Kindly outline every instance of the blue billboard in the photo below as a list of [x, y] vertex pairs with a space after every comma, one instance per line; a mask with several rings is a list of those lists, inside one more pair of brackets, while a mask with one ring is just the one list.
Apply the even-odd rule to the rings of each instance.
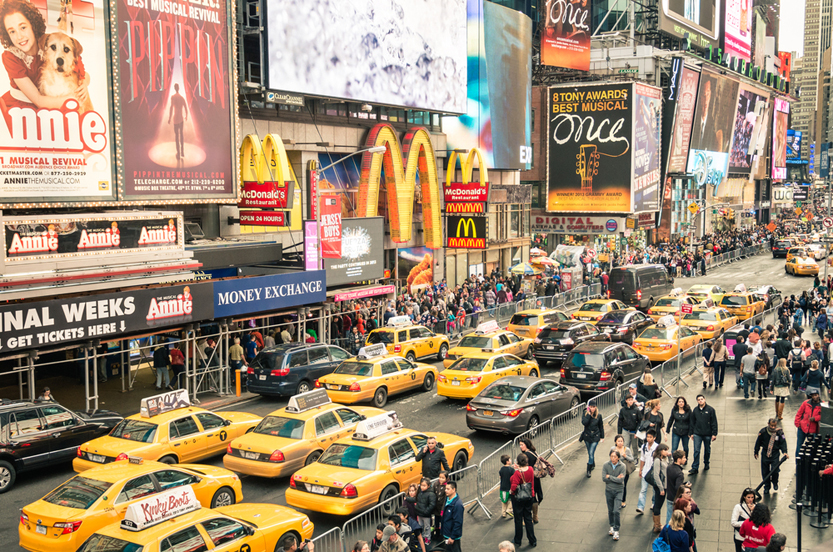
[[323, 302], [326, 298], [326, 270], [314, 270], [217, 281], [213, 282], [214, 292], [214, 318], [244, 315], [260, 312], [272, 311]]
[[797, 164], [801, 163], [802, 132], [791, 129], [787, 129], [787, 151], [786, 160], [787, 164]]

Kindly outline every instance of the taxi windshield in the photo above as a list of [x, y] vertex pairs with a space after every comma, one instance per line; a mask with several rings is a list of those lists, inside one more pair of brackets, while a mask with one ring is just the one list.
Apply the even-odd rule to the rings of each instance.
[[591, 311], [600, 312], [604, 310], [607, 304], [603, 303], [592, 303], [588, 302], [581, 306], [578, 310], [581, 311]]
[[449, 368], [449, 370], [454, 370], [478, 372], [483, 370], [488, 362], [488, 359], [463, 357], [452, 364]]
[[532, 315], [514, 314], [509, 323], [513, 325], [524, 326], [532, 326], [537, 325], [538, 321], [538, 315]]
[[680, 299], [662, 298], [656, 301], [655, 306], [660, 307], [666, 306], [675, 307], [679, 307], [681, 302]]
[[292, 439], [302, 439], [305, 421], [279, 416], [266, 416], [253, 431], [253, 433], [271, 436], [275, 436]]
[[743, 306], [747, 305], [747, 296], [730, 296], [724, 296], [721, 301], [721, 304], [731, 307]]
[[373, 364], [351, 361], [345, 361], [337, 367], [333, 373], [350, 375], [367, 376], [371, 374]]
[[684, 319], [687, 320], [695, 320], [712, 321], [716, 321], [716, 314], [704, 311], [697, 311], [691, 313], [685, 314]]
[[490, 348], [492, 344], [492, 337], [487, 337], [470, 335], [463, 338], [457, 346], [460, 347], [476, 348], [481, 349], [486, 348]]
[[140, 442], [148, 443], [153, 442], [158, 425], [140, 420], [127, 418], [123, 420], [111, 431], [110, 436], [117, 438]]
[[104, 535], [94, 534], [78, 550], [78, 552], [141, 552], [144, 546], [125, 541], [121, 539]]
[[479, 396], [479, 398], [484, 398], [501, 400], [516, 401], [520, 400], [526, 388], [507, 384], [500, 382], [496, 382], [485, 389]]
[[655, 327], [646, 329], [643, 333], [639, 335], [639, 339], [670, 339], [671, 330], [663, 328], [657, 328]]
[[377, 450], [360, 446], [337, 443], [330, 446], [321, 456], [318, 460], [319, 463], [335, 466], [365, 470], [374, 470], [376, 466], [376, 460]]
[[380, 343], [389, 344], [394, 344], [394, 331], [388, 331], [382, 330], [372, 332], [368, 337], [367, 342], [370, 344], [376, 344]]
[[65, 482], [46, 496], [43, 500], [51, 504], [64, 507], [87, 510], [112, 484], [110, 483], [79, 476], [77, 476]]

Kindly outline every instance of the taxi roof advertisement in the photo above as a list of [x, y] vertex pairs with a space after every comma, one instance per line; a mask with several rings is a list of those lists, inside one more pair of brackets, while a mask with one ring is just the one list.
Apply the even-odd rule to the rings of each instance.
[[[568, 85], [549, 88], [548, 100], [547, 189], [547, 211], [562, 213], [572, 212], [591, 213], [628, 213], [633, 211], [633, 95], [633, 83], [609, 83], [588, 85]], [[575, 160], [575, 167], [563, 165], [555, 160]]]

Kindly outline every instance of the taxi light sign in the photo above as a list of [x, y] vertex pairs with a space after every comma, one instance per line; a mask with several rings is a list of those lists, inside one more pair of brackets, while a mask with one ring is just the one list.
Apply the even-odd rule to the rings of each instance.
[[670, 315], [665, 316], [661, 317], [657, 320], [656, 326], [662, 328], [671, 326], [675, 324], [674, 316]]
[[352, 438], [356, 440], [368, 441], [385, 434], [402, 428], [402, 424], [395, 411], [390, 411], [367, 419], [358, 423], [355, 431]]
[[141, 400], [140, 409], [140, 416], [148, 418], [177, 409], [192, 406], [188, 395], [187, 390], [181, 389], [145, 398]]
[[479, 324], [476, 329], [476, 333], [482, 334], [494, 332], [501, 330], [496, 320], [492, 320]]
[[200, 509], [201, 506], [191, 486], [184, 486], [171, 491], [161, 493], [129, 505], [126, 511], [125, 516], [120, 525], [121, 528], [130, 531], [141, 531], [149, 527], [183, 514]]
[[383, 356], [387, 354], [386, 346], [382, 343], [378, 343], [373, 345], [367, 346], [360, 349], [357, 356], [360, 358], [367, 359]]
[[298, 413], [331, 403], [331, 401], [325, 389], [321, 388], [292, 396], [288, 402], [288, 406], [284, 409], [288, 412], [293, 412]]
[[389, 326], [408, 326], [413, 324], [409, 316], [403, 315], [401, 316], [395, 316], [390, 318], [387, 324]]

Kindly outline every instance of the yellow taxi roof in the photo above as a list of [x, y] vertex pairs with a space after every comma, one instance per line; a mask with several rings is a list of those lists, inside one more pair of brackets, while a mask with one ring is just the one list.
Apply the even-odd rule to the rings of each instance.
[[[330, 402], [330, 403], [311, 408], [300, 412], [286, 411], [286, 407], [281, 408], [271, 412], [266, 416], [283, 416], [306, 421], [319, 414], [327, 411], [342, 407], [342, 404]], [[386, 355], [385, 357], [392, 356], [393, 355]], [[358, 361], [362, 363], [366, 361]]]
[[491, 338], [496, 337], [502, 334], [513, 333], [506, 330], [499, 330], [486, 333], [477, 333], [467, 334], [473, 336]]
[[695, 285], [690, 286], [689, 291], [694, 290], [704, 290], [709, 291], [715, 285], [701, 284], [695, 284]]
[[553, 312], [562, 312], [558, 309], [551, 308], [547, 309], [529, 309], [515, 312], [515, 314], [522, 315], [538, 315], [545, 314]]
[[145, 546], [172, 532], [181, 527], [186, 527], [207, 519], [216, 517], [223, 514], [208, 508], [200, 508], [200, 509], [180, 515], [156, 524], [140, 531], [133, 531], [122, 529], [119, 522], [115, 522], [95, 532], [102, 535], [110, 536], [133, 543], [139, 544]]
[[515, 356], [505, 352], [488, 352], [480, 350], [465, 354], [462, 358], [475, 358], [490, 359], [495, 357], [508, 355]]
[[592, 303], [597, 304], [606, 304], [614, 302], [619, 300], [613, 299], [592, 299], [581, 303], [584, 304]]
[[168, 421], [178, 418], [188, 413], [210, 412], [202, 408], [193, 406], [189, 406], [162, 413], [152, 417], [145, 417], [138, 413], [127, 417], [129, 419], [139, 420], [155, 424], [163, 424]]
[[363, 446], [369, 448], [381, 449], [390, 444], [391, 442], [400, 438], [422, 433], [415, 430], [405, 428], [401, 428], [384, 434], [366, 441], [364, 440], [354, 439], [350, 436], [344, 437], [335, 441], [335, 443], [340, 443], [358, 446]]
[[404, 329], [408, 329], [416, 327], [424, 327], [423, 325], [414, 323], [415, 324], [404, 325], [388, 326], [384, 326], [373, 330], [369, 333], [388, 331], [395, 331]]
[[81, 476], [100, 481], [111, 483], [116, 483], [124, 479], [151, 472], [155, 470], [164, 468], [168, 464], [147, 460], [143, 460], [142, 464], [134, 464], [127, 461], [122, 461], [114, 462], [86, 470], [80, 474]]

